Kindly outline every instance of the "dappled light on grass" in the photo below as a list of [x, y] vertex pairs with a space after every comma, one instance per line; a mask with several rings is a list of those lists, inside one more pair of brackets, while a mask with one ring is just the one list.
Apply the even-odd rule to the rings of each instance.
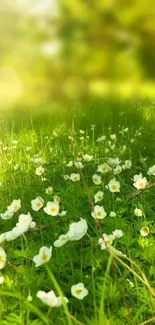
[[[0, 150], [1, 150], [0, 189], [1, 202], [0, 207], [1, 226], [0, 241], [0, 270], [1, 299], [4, 307], [3, 317], [8, 325], [11, 319], [17, 320], [22, 317], [24, 325], [45, 323], [60, 325], [65, 323], [69, 325], [77, 324], [102, 325], [104, 319], [109, 325], [132, 324], [139, 324], [153, 319], [154, 279], [154, 184], [155, 164], [151, 148], [151, 144], [146, 146], [146, 142], [148, 130], [150, 139], [154, 140], [154, 126], [149, 119], [145, 120], [145, 114], [141, 114], [139, 107], [146, 107], [143, 102], [137, 104], [135, 110], [127, 109], [124, 102], [120, 108], [109, 102], [109, 112], [103, 109], [104, 105], [99, 107], [97, 117], [95, 108], [85, 107], [85, 113], [89, 114], [89, 121], [81, 117], [81, 110], [71, 110], [72, 114], [64, 125], [57, 121], [57, 128], [50, 122], [55, 119], [54, 112], [49, 113], [49, 121], [42, 114], [42, 120], [37, 119], [32, 115], [30, 120], [26, 119], [24, 125], [17, 120], [9, 120], [7, 116], [2, 125]], [[15, 295], [18, 300], [12, 314]], [[115, 120], [110, 117], [115, 115]]]

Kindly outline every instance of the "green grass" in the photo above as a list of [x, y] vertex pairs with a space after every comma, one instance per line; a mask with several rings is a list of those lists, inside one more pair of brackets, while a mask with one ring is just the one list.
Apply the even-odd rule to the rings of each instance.
[[[22, 207], [8, 220], [0, 219], [1, 234], [12, 229], [15, 225], [20, 214], [30, 212], [36, 224], [35, 228], [28, 231], [17, 239], [1, 244], [7, 255], [7, 263], [0, 273], [6, 278], [0, 289], [0, 325], [39, 325], [43, 324], [66, 325], [120, 325], [127, 324], [138, 325], [148, 320], [150, 325], [155, 323], [155, 296], [153, 291], [155, 286], [155, 189], [152, 187], [130, 198], [136, 191], [133, 185], [133, 176], [142, 173], [150, 183], [154, 183], [154, 176], [147, 175], [148, 168], [155, 164], [155, 157], [154, 146], [155, 140], [154, 103], [147, 99], [135, 99], [122, 102], [108, 98], [101, 102], [81, 103], [64, 103], [63, 107], [46, 104], [38, 106], [34, 110], [29, 107], [24, 112], [24, 107], [15, 107], [2, 113], [0, 136], [1, 140], [0, 153], [0, 181], [2, 185], [0, 189], [0, 212], [3, 213], [14, 199], [21, 199]], [[62, 234], [67, 232], [71, 223], [79, 221], [81, 217], [88, 223], [88, 231], [80, 240], [67, 242], [64, 246], [58, 248], [53, 246], [54, 241]], [[58, 195], [60, 199], [60, 211], [67, 210], [66, 216], [49, 216], [42, 209], [37, 212], [32, 210], [30, 201], [41, 195], [46, 203], [53, 200], [54, 195]], [[114, 240], [114, 247], [126, 254], [127, 258], [110, 255], [107, 250], [101, 250], [97, 242], [102, 233], [110, 234], [116, 229], [122, 229], [124, 236]], [[132, 163], [131, 168], [124, 170], [118, 175], [113, 175], [113, 170], [105, 175], [97, 172], [97, 166], [107, 161], [109, 157], [119, 157], [121, 164], [130, 159]], [[68, 298], [69, 303], [58, 308], [50, 308], [44, 304], [36, 296], [38, 290], [49, 291], [53, 289], [58, 296], [62, 294]], [[102, 205], [107, 213], [106, 218], [96, 221], [91, 215], [94, 196], [98, 190], [103, 190], [104, 194], [103, 200], [95, 204]], [[53, 247], [53, 253], [49, 262], [36, 268], [33, 258], [42, 246]], [[88, 295], [81, 301], [71, 295], [71, 286], [82, 281], [88, 290]], [[83, 162], [85, 166], [82, 170], [65, 166], [69, 161], [73, 161], [87, 153], [95, 158], [90, 162]], [[38, 165], [32, 162], [31, 158], [37, 155], [43, 158], [43, 166], [46, 172], [41, 176], [37, 176], [34, 171]], [[120, 182], [120, 192], [112, 193], [105, 187], [114, 176]], [[81, 178], [79, 182], [65, 181], [62, 176], [74, 173], [80, 173]], [[103, 177], [101, 185], [95, 185], [92, 180], [92, 176], [97, 173]], [[149, 227], [150, 233], [146, 238], [141, 236], [140, 229], [144, 226]], [[143, 217], [136, 217], [133, 210], [137, 207], [143, 211]], [[52, 185], [54, 192], [50, 195], [45, 193], [46, 188]], [[106, 140], [101, 143], [96, 141], [102, 134], [106, 135]], [[12, 149], [12, 140], [18, 140], [17, 145]], [[110, 134], [116, 134], [116, 141], [110, 139]], [[110, 217], [110, 211], [116, 211], [116, 217]], [[33, 297], [32, 302], [28, 302], [27, 298], [29, 294]], [[68, 135], [74, 137], [74, 143], [68, 139]], [[93, 132], [91, 129], [91, 124], [97, 124]], [[111, 148], [110, 142], [115, 144], [115, 148]], [[26, 152], [26, 146], [31, 146], [30, 150]], [[14, 170], [15, 164], [19, 164], [19, 168]], [[57, 133], [58, 137], [53, 136], [53, 130]], [[80, 134], [80, 129], [84, 130], [85, 134]], [[121, 131], [128, 127], [127, 133]]]

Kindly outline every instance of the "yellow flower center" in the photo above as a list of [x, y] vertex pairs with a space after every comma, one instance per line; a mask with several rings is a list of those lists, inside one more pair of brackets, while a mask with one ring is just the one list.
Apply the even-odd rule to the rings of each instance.
[[51, 207], [50, 210], [52, 212], [56, 212], [56, 208], [55, 207]]
[[76, 176], [74, 176], [74, 181], [78, 181], [78, 177]]
[[96, 214], [97, 216], [101, 216], [102, 214], [101, 210], [100, 212], [99, 210]]
[[113, 184], [112, 187], [113, 190], [117, 190], [118, 188], [119, 187], [115, 184]]
[[106, 245], [111, 244], [111, 240], [110, 239], [106, 239], [105, 242]]
[[76, 289], [76, 294], [78, 295], [83, 291], [81, 289]]
[[3, 261], [3, 258], [0, 254], [0, 263], [4, 262]]
[[44, 254], [41, 256], [41, 259], [45, 262], [47, 260], [48, 256], [46, 253], [42, 253]]
[[143, 232], [146, 234], [148, 234], [148, 230], [145, 226], [145, 228], [143, 228]]
[[107, 170], [107, 167], [103, 167], [102, 170], [103, 172], [107, 172], [108, 168]]
[[37, 202], [36, 205], [38, 207], [42, 206], [41, 205], [41, 202]]
[[13, 209], [15, 210], [18, 209], [18, 205], [13, 205]]
[[143, 181], [142, 180], [139, 184], [139, 185], [142, 189], [145, 185]]

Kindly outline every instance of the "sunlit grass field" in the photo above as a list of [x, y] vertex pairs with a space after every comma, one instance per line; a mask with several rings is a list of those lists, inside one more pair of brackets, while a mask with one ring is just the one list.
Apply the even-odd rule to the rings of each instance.
[[155, 102], [148, 99], [136, 99], [121, 101], [117, 99], [108, 98], [100, 102], [66, 103], [59, 105], [52, 103], [44, 103], [32, 107], [20, 105], [7, 110], [2, 109], [0, 115], [0, 224], [1, 228], [0, 237], [0, 325], [40, 325], [44, 324], [55, 325], [141, 325], [155, 323], [155, 166]]

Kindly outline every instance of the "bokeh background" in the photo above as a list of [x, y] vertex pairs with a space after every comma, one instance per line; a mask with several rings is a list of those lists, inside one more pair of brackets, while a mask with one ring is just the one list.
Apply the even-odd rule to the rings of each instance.
[[92, 97], [101, 98], [107, 94], [119, 94], [124, 97], [134, 94], [140, 94], [144, 96], [155, 96], [155, 0], [144, 1], [140, 0], [17, 0], [0, 0], [0, 103], [5, 105], [19, 102], [60, 101], [68, 100], [73, 101]]

